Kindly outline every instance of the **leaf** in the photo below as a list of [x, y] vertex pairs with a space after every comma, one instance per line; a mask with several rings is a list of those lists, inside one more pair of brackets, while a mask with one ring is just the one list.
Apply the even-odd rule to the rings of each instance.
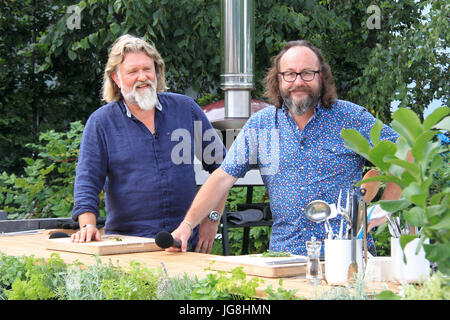
[[397, 159], [393, 159], [388, 161], [389, 163], [397, 165], [405, 169], [418, 181], [420, 181], [420, 173], [421, 175], [420, 169], [417, 165], [408, 161], [404, 160]]
[[423, 129], [420, 120], [415, 112], [407, 108], [400, 108], [391, 116], [400, 126], [404, 128], [410, 138], [414, 141], [423, 131]]
[[404, 250], [407, 244], [417, 238], [419, 237], [417, 235], [403, 234], [400, 238], [400, 243], [402, 250]]
[[422, 206], [426, 205], [426, 202], [428, 194], [428, 189], [426, 192], [422, 190], [421, 186], [417, 183], [413, 181], [408, 187], [404, 188], [402, 194], [404, 197], [412, 202], [417, 205]]
[[430, 204], [433, 204], [427, 207], [427, 216], [430, 217], [438, 216], [442, 214], [447, 212], [448, 205], [447, 202], [447, 195], [443, 195], [443, 193], [439, 193], [441, 194], [437, 194], [437, 197], [433, 196], [431, 199], [435, 201], [438, 200], [438, 204], [434, 204], [434, 203], [430, 201]]
[[376, 296], [376, 300], [401, 300], [401, 297], [398, 295], [389, 290], [385, 290], [381, 292]]
[[114, 36], [118, 35], [118, 34], [120, 30], [120, 26], [116, 23], [115, 22], [110, 25], [110, 29], [113, 35], [116, 35]]
[[383, 123], [379, 120], [377, 120], [375, 124], [373, 126], [370, 131], [370, 140], [371, 138], [372, 145], [376, 145], [379, 142], [382, 128], [383, 128]]
[[438, 193], [432, 196], [430, 200], [430, 204], [433, 206], [434, 205], [438, 205], [443, 197], [444, 195], [443, 191]]
[[174, 34], [175, 38], [177, 36], [183, 35], [184, 34], [184, 30], [179, 28], [175, 30]]
[[402, 199], [398, 200], [380, 200], [379, 203], [382, 208], [387, 211], [393, 213], [397, 211], [403, 210], [407, 208], [411, 205], [411, 202], [405, 199]]
[[406, 157], [408, 153], [411, 148], [408, 144], [408, 143], [404, 137], [400, 136], [395, 143], [397, 148], [397, 152], [396, 152], [395, 156], [400, 159], [406, 159]]
[[98, 33], [96, 32], [94, 33], [89, 35], [88, 40], [89, 38], [89, 42], [90, 42], [95, 46], [99, 45], [98, 44]]
[[442, 220], [435, 224], [429, 227], [430, 229], [437, 230], [449, 230], [450, 228], [450, 213], [447, 213], [442, 219]]
[[114, 11], [117, 15], [118, 14], [121, 8], [122, 2], [121, 0], [116, 0], [114, 4]]
[[[431, 163], [428, 170], [428, 175], [430, 176], [434, 174], [434, 172], [435, 172], [444, 165], [444, 160], [441, 155], [437, 154], [436, 154], [431, 162]], [[423, 169], [426, 170], [426, 168]], [[425, 174], [425, 172], [422, 173]]]
[[[408, 143], [404, 137], [400, 136], [395, 143], [397, 150], [394, 156], [399, 159], [406, 159], [408, 153], [411, 148], [408, 144]], [[390, 174], [399, 177], [401, 177], [404, 172], [404, 168], [398, 166], [394, 164], [391, 164], [389, 171]], [[384, 159], [387, 160], [389, 159]]]
[[400, 178], [389, 175], [382, 175], [374, 177], [373, 177], [362, 180], [356, 184], [359, 186], [366, 182], [380, 181], [385, 183], [390, 182], [394, 183], [402, 187], [408, 186], [406, 185], [408, 184], [404, 184]]
[[429, 261], [438, 262], [438, 266], [440, 270], [441, 265], [440, 267], [439, 261], [443, 261], [447, 260], [447, 264], [450, 256], [450, 248], [447, 243], [436, 243], [432, 244], [424, 244], [425, 254], [425, 256]]
[[27, 164], [28, 165], [30, 166], [34, 164], [35, 160], [31, 158], [25, 157], [23, 159]]
[[433, 127], [434, 129], [445, 130], [450, 131], [450, 117], [447, 117], [445, 118]]
[[382, 181], [380, 182], [384, 181], [384, 176], [372, 176], [374, 177], [367, 178], [360, 181], [357, 185], [359, 186], [366, 183], [377, 181]]
[[68, 57], [71, 58], [69, 59], [73, 61], [75, 60], [77, 56], [76, 53], [71, 50], [68, 51]]
[[385, 140], [380, 142], [371, 149], [370, 149], [368, 153], [369, 159], [374, 165], [381, 169], [385, 171], [389, 171], [390, 165], [390, 163], [384, 160], [386, 159], [383, 159], [387, 156], [394, 156], [397, 150], [396, 146], [393, 142]]
[[361, 155], [362, 156], [367, 159], [368, 157], [368, 152], [370, 148], [369, 142], [362, 136], [362, 134], [357, 131], [353, 129], [342, 129], [341, 133], [341, 137], [345, 140], [344, 141], [345, 146]]
[[388, 225], [387, 223], [388, 222], [384, 223], [377, 227], [376, 230], [375, 235], [378, 237], [384, 233], [384, 229], [385, 231]]
[[421, 207], [415, 207], [411, 208], [408, 212], [404, 213], [404, 216], [407, 222], [412, 225], [415, 226], [421, 227], [426, 225], [428, 221], [425, 212]]
[[441, 147], [439, 142], [430, 142], [425, 145], [424, 153], [422, 161], [422, 166], [423, 170], [422, 174], [424, 175], [426, 174], [426, 170], [429, 166], [429, 164], [428, 163], [433, 161], [435, 156], [435, 155], [439, 153]]
[[90, 46], [89, 45], [88, 39], [87, 38], [83, 38], [80, 42], [81, 43], [81, 47], [86, 50], [87, 48], [88, 50]]
[[413, 154], [415, 160], [419, 162], [422, 161], [426, 147], [427, 143], [435, 136], [435, 132], [430, 131], [426, 131], [421, 134], [417, 139], [412, 149], [412, 156]]
[[423, 123], [423, 130], [426, 131], [431, 130], [436, 124], [439, 121], [444, 117], [449, 114], [450, 110], [450, 108], [446, 107], [439, 107], [434, 110], [431, 114], [427, 116]]

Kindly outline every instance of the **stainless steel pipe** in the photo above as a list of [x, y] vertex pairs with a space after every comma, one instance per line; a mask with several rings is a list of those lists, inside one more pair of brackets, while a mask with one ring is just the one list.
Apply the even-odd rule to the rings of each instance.
[[221, 60], [222, 66], [221, 83], [221, 87], [225, 92], [225, 119], [230, 118], [246, 118], [250, 117], [251, 95], [253, 89], [254, 79], [254, 0], [221, 0], [221, 49], [222, 55]]

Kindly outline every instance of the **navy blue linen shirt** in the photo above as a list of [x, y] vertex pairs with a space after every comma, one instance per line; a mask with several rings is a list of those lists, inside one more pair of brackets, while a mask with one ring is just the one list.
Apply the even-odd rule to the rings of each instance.
[[[203, 168], [211, 173], [220, 166], [226, 151], [219, 137], [211, 138], [215, 132], [202, 110], [191, 98], [176, 93], [158, 93], [158, 102], [155, 112], [155, 136], [150, 132], [144, 124], [132, 115], [123, 100], [107, 104], [94, 111], [86, 123], [81, 142], [74, 189], [74, 206], [71, 217], [76, 221], [79, 215], [89, 211], [99, 216], [99, 193], [104, 189], [106, 214], [105, 233], [152, 237], [162, 230], [171, 232], [181, 223], [197, 191], [193, 164], [194, 156], [198, 151], [209, 152], [202, 160]], [[198, 232], [197, 228], [191, 240], [191, 245], [196, 243]], [[194, 140], [199, 142], [194, 148]]]
[[[330, 108], [325, 108], [319, 104], [314, 110], [314, 114], [302, 131], [298, 126], [285, 106], [281, 110], [271, 106], [257, 112], [249, 119], [229, 150], [221, 166], [224, 171], [235, 177], [243, 177], [247, 171], [258, 167], [269, 195], [273, 221], [270, 243], [270, 250], [289, 252], [306, 256], [306, 243], [313, 235], [319, 240], [323, 240], [326, 236], [324, 224], [312, 222], [305, 217], [304, 210], [312, 200], [323, 200], [329, 203], [337, 203], [340, 189], [344, 190], [342, 204], [345, 208], [345, 192], [362, 179], [362, 171], [365, 159], [346, 147], [340, 133], [343, 128], [351, 128], [360, 132], [364, 137], [369, 138], [370, 130], [377, 120], [366, 109], [353, 103], [339, 100]], [[396, 141], [398, 134], [389, 127], [384, 125], [381, 134], [380, 140]], [[329, 220], [335, 235], [339, 231], [341, 215]], [[369, 247], [374, 248], [373, 238], [369, 239]]]

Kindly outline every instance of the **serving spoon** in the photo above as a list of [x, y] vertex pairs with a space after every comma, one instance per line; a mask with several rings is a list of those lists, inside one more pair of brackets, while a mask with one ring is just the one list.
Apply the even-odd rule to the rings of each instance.
[[331, 209], [328, 203], [324, 201], [320, 200], [314, 200], [308, 204], [305, 210], [305, 215], [309, 220], [313, 222], [320, 223], [325, 221], [325, 228], [328, 235], [328, 239], [332, 239], [334, 236], [331, 226], [328, 219], [331, 214]]

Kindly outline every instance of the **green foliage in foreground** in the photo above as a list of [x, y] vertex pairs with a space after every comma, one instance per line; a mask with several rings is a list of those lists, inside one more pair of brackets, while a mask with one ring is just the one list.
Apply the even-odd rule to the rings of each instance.
[[[96, 256], [96, 265], [86, 266], [79, 262], [67, 264], [54, 252], [49, 259], [37, 258], [32, 255], [19, 257], [8, 256], [0, 252], [0, 300], [154, 300], [254, 300], [259, 287], [264, 284], [264, 280], [255, 277], [249, 278], [241, 267], [234, 268], [231, 273], [221, 271], [211, 272], [204, 278], [185, 274], [170, 276], [162, 262], [159, 268], [149, 269], [133, 260], [128, 268], [122, 268], [111, 263], [104, 263]], [[368, 289], [364, 279], [357, 278], [348, 287], [332, 287], [327, 291], [316, 294], [312, 299], [325, 300], [415, 299], [450, 300], [450, 278], [438, 271], [425, 281], [415, 285], [402, 286], [398, 295], [390, 291], [384, 291], [377, 295]], [[276, 290], [269, 284], [264, 291], [268, 300], [296, 300], [301, 298], [296, 296], [297, 290], [288, 290], [283, 288], [283, 280], [280, 279]]]
[[[53, 253], [47, 261], [42, 258], [36, 258], [32, 255], [20, 257], [8, 256], [0, 253], [0, 300], [150, 300], [214, 300], [255, 299], [257, 289], [264, 281], [257, 278], [248, 279], [242, 268], [234, 268], [230, 274], [221, 271], [210, 273], [204, 278], [186, 275], [169, 276], [164, 266], [153, 269], [149, 269], [139, 263], [132, 261], [129, 267], [125, 269], [110, 263], [104, 265], [98, 257], [96, 265], [86, 266], [81, 263], [65, 264], [58, 254]], [[280, 281], [280, 286], [275, 290], [270, 286], [266, 289], [267, 299], [299, 299], [294, 296], [297, 290], [284, 290]]]
[[436, 272], [428, 279], [418, 284], [410, 284], [403, 287], [401, 291], [398, 295], [390, 291], [384, 291], [377, 295], [377, 299], [380, 300], [450, 300], [450, 277], [440, 272]]

